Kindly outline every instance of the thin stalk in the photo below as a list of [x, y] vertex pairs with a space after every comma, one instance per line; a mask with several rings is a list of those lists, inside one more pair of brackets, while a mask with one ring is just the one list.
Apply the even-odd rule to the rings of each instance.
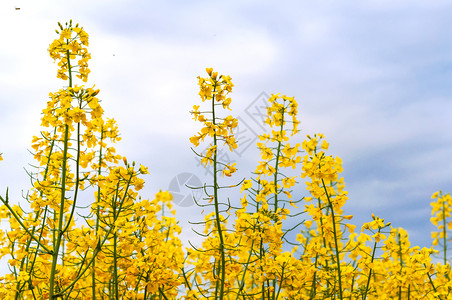
[[[281, 146], [282, 142], [280, 141], [278, 141], [278, 145], [277, 149], [275, 165], [274, 181], [275, 189], [274, 212], [276, 213], [278, 206], [278, 197], [277, 184], [277, 180], [279, 165], [279, 160], [281, 153]], [[284, 111], [280, 114], [282, 114], [281, 124], [280, 127], [280, 136], [282, 136], [282, 134], [281, 133], [285, 130], [283, 129], [284, 119]]]
[[119, 286], [118, 277], [118, 272], [117, 259], [118, 261], [117, 252], [117, 235], [116, 230], [113, 234], [113, 285], [115, 297], [116, 300], [119, 300], [119, 289], [118, 284]]
[[[222, 230], [221, 225], [220, 213], [219, 204], [218, 194], [217, 175], [217, 135], [215, 131], [213, 138], [214, 138], [214, 145], [215, 149], [213, 157], [213, 166], [214, 170], [213, 174], [214, 180], [213, 186], [214, 190], [214, 202], [216, 223], [218, 231], [218, 235], [220, 240], [219, 250], [220, 252], [220, 267], [218, 271], [220, 278], [220, 288], [218, 298], [217, 297], [217, 293], [218, 289], [215, 290], [216, 298], [222, 300], [224, 297], [225, 273], [225, 260], [224, 239]], [[215, 107], [215, 93], [217, 85], [215, 84], [213, 91], [212, 102], [212, 120], [213, 126], [216, 126]]]
[[[95, 230], [95, 234], [96, 238], [98, 237], [99, 225], [99, 218], [100, 210], [99, 206], [100, 202], [100, 191], [101, 193], [99, 182], [98, 184], [97, 190], [96, 205], [96, 217]], [[102, 166], [102, 156], [104, 131], [102, 125], [101, 132], [100, 143], [99, 158], [98, 173], [97, 171], [98, 177], [98, 181], [101, 174]], [[94, 257], [91, 259], [93, 260], [92, 267], [92, 300], [96, 300], [96, 287], [95, 276], [96, 258]]]
[[62, 178], [61, 195], [59, 215], [58, 224], [58, 228], [56, 233], [57, 235], [52, 255], [53, 256], [50, 276], [49, 283], [49, 298], [50, 300], [54, 299], [54, 292], [56, 269], [59, 251], [60, 246], [63, 234], [63, 225], [64, 205], [65, 201], [66, 179], [67, 160], [68, 148], [68, 138], [69, 126], [65, 124], [64, 150], [63, 151]]
[[[263, 239], [262, 236], [260, 240], [259, 255], [259, 260], [263, 260], [262, 259], [264, 255], [263, 243]], [[265, 299], [265, 284], [262, 284], [261, 289], [262, 299]], [[263, 267], [261, 265], [260, 267], [261, 271], [263, 271]]]
[[333, 230], [334, 239], [335, 245], [336, 259], [338, 271], [338, 275], [339, 293], [339, 299], [343, 300], [342, 287], [341, 273], [340, 262], [339, 252], [338, 241], [338, 235], [336, 229], [336, 223], [334, 209], [323, 178], [322, 177], [322, 182], [323, 188], [327, 197], [329, 207], [330, 207], [331, 211]]
[[[119, 300], [119, 292], [118, 283], [119, 285], [118, 278], [118, 273], [117, 268], [118, 270], [117, 262], [118, 258], [117, 251], [117, 230], [114, 222], [113, 225], [114, 229], [113, 236], [113, 282], [114, 296], [116, 300]], [[119, 211], [117, 215], [116, 212], [116, 203], [117, 197], [114, 197], [112, 202], [113, 218], [116, 219], [119, 215]], [[117, 193], [119, 190], [119, 181], [117, 187]]]
[[[401, 277], [401, 275], [403, 268], [402, 248], [402, 245], [400, 232], [398, 232], [398, 237], [399, 255], [400, 269], [399, 273]], [[402, 295], [402, 288], [403, 287], [399, 286], [399, 299], [401, 299]]]
[[[283, 267], [281, 277], [281, 281], [278, 287], [278, 290], [275, 298], [273, 299], [277, 300], [279, 297], [279, 295], [281, 291], [283, 278], [284, 276], [284, 269]], [[275, 287], [276, 289], [276, 286]]]
[[[66, 173], [67, 169], [68, 149], [69, 127], [66, 123], [65, 127], [63, 156], [62, 171], [61, 196], [58, 225], [58, 229], [56, 242], [54, 245], [53, 255], [51, 270], [49, 282], [49, 299], [52, 300], [54, 299], [54, 292], [56, 269], [61, 241], [64, 232], [62, 231], [63, 227], [63, 219], [65, 198], [66, 186]], [[68, 68], [69, 87], [72, 87], [72, 73], [70, 59], [70, 54], [68, 49], [66, 53]]]
[[446, 216], [446, 212], [445, 201], [443, 197], [442, 208], [442, 212], [443, 226], [442, 231], [443, 229], [443, 264], [446, 265], [447, 265], [447, 235], [446, 237], [447, 232], [446, 227], [447, 229]]
[[[192, 287], [188, 281], [187, 275], [184, 268], [181, 268], [183, 279], [184, 277], [185, 286], [191, 291], [193, 290]], [[194, 295], [195, 299], [199, 299], [195, 296]]]
[[[437, 289], [433, 282], [433, 281], [430, 275], [429, 271], [427, 271], [427, 275], [429, 279], [429, 282], [433, 289], [435, 293], [437, 293]], [[437, 297], [441, 300], [442, 300], [442, 297], [438, 295]], [[423, 264], [425, 268], [427, 268], [426, 264], [425, 263]]]
[[[239, 296], [243, 289], [245, 284], [245, 279], [246, 273], [248, 269], [249, 263], [251, 259], [253, 247], [254, 245], [254, 239], [251, 244], [250, 249], [249, 255], [247, 261], [245, 265], [245, 269], [244, 269], [241, 281], [239, 283], [239, 290], [237, 293], [237, 295], [236, 300], [238, 300]], [[245, 297], [245, 295], [242, 296]]]
[[162, 288], [160, 286], [158, 289], [160, 294], [158, 295], [161, 295], [165, 300], [169, 300], [168, 299], [164, 293]]
[[[316, 278], [317, 272], [316, 270], [313, 275], [312, 284], [309, 294], [310, 294], [310, 296], [309, 300], [315, 299], [314, 298], [316, 294]], [[318, 253], [317, 252], [315, 259], [315, 261], [314, 266], [317, 271], [318, 257]]]
[[[67, 223], [65, 227], [62, 231], [63, 233], [67, 231], [69, 227], [73, 217], [75, 210], [76, 206], [76, 202], [78, 198], [78, 194], [80, 181], [80, 151], [81, 153], [80, 144], [81, 143], [80, 136], [80, 123], [81, 122], [77, 123], [77, 154], [75, 168], [77, 169], [75, 170], [76, 176], [75, 187], [72, 206], [71, 212], [68, 219], [66, 221]], [[82, 106], [80, 102], [79, 104], [79, 108], [83, 107]]]
[[[370, 268], [368, 276], [368, 278], [365, 291], [363, 298], [363, 300], [364, 300], [368, 297], [367, 296], [369, 290], [370, 282], [372, 274], [372, 268]], [[374, 244], [371, 259], [371, 263], [373, 263], [375, 255], [377, 243], [375, 240]], [[378, 232], [379, 234], [381, 230], [381, 229], [379, 227]]]

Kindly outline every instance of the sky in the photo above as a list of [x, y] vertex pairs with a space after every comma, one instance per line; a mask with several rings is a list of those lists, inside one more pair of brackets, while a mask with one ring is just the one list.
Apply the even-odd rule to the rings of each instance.
[[[105, 115], [117, 120], [122, 138], [116, 148], [119, 154], [149, 167], [143, 198], [152, 198], [159, 189], [172, 191], [175, 195], [177, 215], [183, 228], [182, 238], [186, 240], [196, 238], [187, 221], [196, 222], [202, 220], [201, 209], [185, 198], [192, 195], [182, 184], [206, 182], [209, 172], [199, 166], [188, 139], [200, 129], [188, 113], [199, 102], [197, 76], [206, 76], [205, 68], [210, 67], [221, 74], [231, 75], [234, 86], [230, 113], [239, 118], [241, 134], [237, 153], [229, 153], [224, 159], [237, 163], [239, 170], [233, 179], [222, 179], [225, 184], [234, 184], [251, 175], [259, 159], [255, 144], [257, 135], [269, 130], [262, 126], [261, 113], [270, 94], [279, 93], [295, 97], [298, 102], [301, 133], [293, 142], [302, 142], [308, 134], [323, 133], [330, 144], [329, 154], [340, 157], [343, 161], [345, 184], [350, 198], [344, 208], [345, 213], [354, 215], [353, 222], [358, 225], [371, 220], [371, 213], [408, 230], [412, 245], [431, 246], [430, 232], [435, 228], [429, 223], [431, 195], [436, 191], [452, 192], [452, 21], [452, 1], [188, 1], [23, 1], [7, 0], [0, 3], [0, 151], [5, 159], [0, 164], [0, 193], [4, 195], [8, 186], [11, 199], [18, 201], [31, 185], [24, 168], [33, 163], [30, 144], [32, 137], [39, 134], [41, 110], [45, 107], [49, 92], [54, 92], [64, 86], [64, 82], [56, 78], [57, 67], [47, 53], [48, 46], [56, 37], [57, 22], [73, 21], [80, 24], [90, 36], [91, 72], [87, 85], [99, 88]], [[240, 193], [236, 190], [228, 192], [231, 202], [238, 201]], [[299, 197], [308, 195], [301, 183], [295, 190]]]

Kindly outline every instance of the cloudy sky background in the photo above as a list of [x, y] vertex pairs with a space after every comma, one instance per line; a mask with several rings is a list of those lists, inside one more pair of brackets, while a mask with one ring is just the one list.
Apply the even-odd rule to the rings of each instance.
[[[245, 131], [241, 147], [253, 138], [253, 132], [261, 133], [259, 119], [251, 113], [258, 111], [266, 94], [283, 93], [298, 99], [302, 133], [292, 142], [301, 142], [307, 134], [324, 133], [330, 144], [330, 153], [343, 158], [344, 176], [350, 199], [344, 211], [355, 215], [354, 222], [358, 225], [370, 220], [371, 212], [408, 230], [413, 245], [430, 246], [430, 196], [436, 191], [452, 192], [452, 132], [451, 128], [452, 104], [452, 3], [448, 1], [221, 1], [76, 1], [21, 1], [7, 0], [0, 3], [1, 48], [0, 53], [0, 149], [5, 159], [0, 163], [0, 191], [3, 196], [8, 185], [11, 199], [20, 199], [22, 191], [29, 188], [29, 180], [23, 168], [34, 161], [28, 151], [32, 136], [39, 134], [40, 112], [45, 106], [49, 92], [57, 91], [65, 83], [55, 77], [57, 68], [47, 54], [48, 46], [56, 36], [57, 22], [71, 19], [81, 24], [90, 36], [91, 72], [88, 85], [95, 84], [99, 90], [106, 116], [117, 119], [123, 140], [117, 145], [118, 152], [129, 159], [148, 166], [151, 172], [142, 196], [149, 198], [160, 189], [166, 190], [175, 176], [184, 172], [192, 174], [204, 182], [206, 173], [197, 163], [187, 139], [200, 128], [188, 114], [193, 105], [200, 102], [196, 77], [205, 75], [206, 66], [231, 76], [235, 85], [232, 96], [232, 114], [240, 117]], [[229, 158], [238, 163], [239, 171], [233, 180], [225, 180], [226, 185], [237, 182], [254, 170], [259, 157], [254, 145]], [[186, 220], [199, 221], [201, 209], [195, 206], [176, 207], [184, 229], [183, 239], [193, 238]], [[306, 195], [304, 185], [297, 188], [298, 195]], [[237, 201], [238, 193], [231, 192], [231, 201]]]

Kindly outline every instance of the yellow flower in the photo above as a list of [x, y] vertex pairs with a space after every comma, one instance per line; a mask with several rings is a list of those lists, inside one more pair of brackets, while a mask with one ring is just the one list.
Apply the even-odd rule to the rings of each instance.
[[229, 177], [234, 173], [235, 173], [237, 169], [236, 168], [236, 163], [231, 164], [227, 164], [223, 170], [223, 175], [225, 175]]
[[247, 189], [251, 188], [252, 184], [252, 181], [250, 180], [244, 180], [243, 184], [242, 182], [241, 192], [245, 191], [243, 190], [249, 190]]
[[71, 37], [72, 32], [70, 28], [66, 28], [68, 29], [65, 29], [61, 32], [60, 37], [64, 39], [70, 39]]
[[189, 140], [196, 148], [199, 144], [200, 137], [198, 136], [192, 136], [192, 138], [191, 136]]

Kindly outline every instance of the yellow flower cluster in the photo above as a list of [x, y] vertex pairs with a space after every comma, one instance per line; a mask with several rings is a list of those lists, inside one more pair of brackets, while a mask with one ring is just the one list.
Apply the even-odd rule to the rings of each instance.
[[[265, 122], [271, 126], [279, 129], [283, 127], [288, 122], [292, 123], [291, 135], [295, 135], [298, 131], [299, 122], [297, 118], [298, 110], [298, 104], [294, 97], [289, 97], [285, 95], [281, 95], [279, 94], [272, 94], [268, 101], [271, 105], [267, 109], [267, 118]], [[281, 137], [273, 136], [273, 139], [281, 140]], [[289, 116], [291, 120], [287, 120]], [[282, 134], [282, 131], [279, 132]]]
[[431, 203], [432, 211], [430, 220], [432, 224], [436, 226], [438, 230], [431, 233], [431, 237], [433, 240], [433, 246], [438, 246], [436, 245], [441, 244], [442, 248], [443, 256], [443, 262], [445, 266], [447, 263], [447, 244], [452, 241], [449, 231], [452, 230], [452, 198], [450, 194], [443, 194], [441, 190], [433, 194], [431, 198], [436, 200]]
[[[230, 116], [223, 118], [218, 117], [215, 110], [216, 106], [220, 105], [224, 108], [230, 109], [231, 98], [227, 96], [232, 90], [233, 85], [229, 76], [220, 75], [219, 77], [217, 72], [213, 72], [213, 68], [207, 68], [206, 72], [210, 76], [206, 78], [198, 77], [200, 89], [199, 94], [203, 102], [210, 101], [210, 110], [206, 112], [200, 112], [200, 105], [194, 105], [191, 113], [196, 121], [203, 123], [203, 126], [197, 134], [190, 138], [190, 142], [196, 147], [208, 136], [213, 138], [213, 143], [211, 143], [205, 153], [201, 155], [201, 163], [205, 166], [208, 164], [213, 165], [218, 151], [217, 146], [217, 142], [222, 141], [232, 151], [237, 148], [236, 141], [232, 131], [237, 127], [238, 123], [237, 119]], [[223, 175], [230, 176], [236, 171], [235, 163], [233, 164], [225, 164], [223, 170]], [[209, 116], [204, 115], [207, 113]]]
[[[71, 80], [67, 73], [78, 72], [76, 76], [86, 83], [90, 71], [88, 68], [88, 61], [91, 57], [91, 56], [87, 49], [89, 35], [77, 24], [73, 28], [71, 19], [70, 23], [66, 23], [65, 29], [59, 22], [60, 31], [56, 30], [57, 34], [59, 34], [59, 38], [54, 40], [50, 45], [49, 50], [50, 55], [56, 62], [58, 59], [58, 64], [59, 68], [57, 73], [57, 77], [66, 80], [70, 79]], [[75, 66], [71, 64], [76, 57], [80, 57]]]
[[[256, 192], [255, 200], [262, 203], [264, 209], [268, 209], [268, 201], [273, 202], [274, 210], [276, 212], [278, 208], [278, 202], [282, 201], [278, 198], [280, 194], [284, 194], [290, 199], [292, 196], [289, 189], [296, 184], [296, 176], [289, 177], [282, 174], [281, 169], [290, 167], [294, 169], [301, 160], [301, 156], [298, 157], [300, 142], [292, 146], [288, 143], [289, 139], [286, 135], [286, 123], [292, 123], [291, 135], [295, 135], [298, 132], [297, 127], [299, 123], [297, 119], [297, 112], [298, 104], [294, 98], [278, 94], [272, 94], [268, 101], [270, 105], [268, 106], [266, 123], [272, 129], [271, 134], [265, 134], [259, 135], [260, 142], [257, 143], [262, 159], [256, 169], [258, 188]], [[261, 177], [269, 176], [273, 180], [267, 181]], [[244, 188], [251, 183], [249, 182], [244, 182]], [[290, 205], [295, 205], [290, 201]]]

